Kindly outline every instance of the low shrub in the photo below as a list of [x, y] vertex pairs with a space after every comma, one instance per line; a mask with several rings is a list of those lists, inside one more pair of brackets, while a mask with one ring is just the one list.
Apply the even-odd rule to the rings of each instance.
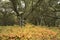
[[0, 34], [0, 40], [57, 40], [57, 33], [53, 31], [46, 28], [43, 28], [30, 25], [26, 25], [26, 26], [22, 28], [18, 27], [7, 27], [4, 29], [3, 30]]

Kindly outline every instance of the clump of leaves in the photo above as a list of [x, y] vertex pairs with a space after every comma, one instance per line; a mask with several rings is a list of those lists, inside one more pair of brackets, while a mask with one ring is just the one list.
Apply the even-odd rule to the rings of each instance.
[[[0, 35], [0, 38], [2, 40], [3, 38], [5, 40], [7, 39], [7, 40], [57, 40], [56, 38], [57, 38], [57, 33], [53, 31], [46, 28], [42, 28], [37, 26], [34, 26], [34, 25], [29, 25], [29, 24], [28, 25], [25, 25], [26, 26], [21, 28], [21, 27], [7, 27], [5, 29], [2, 29], [4, 30], [2, 33], [0, 33], [2, 35]], [[4, 32], [4, 31], [6, 31]], [[8, 31], [7, 31], [8, 30]], [[6, 33], [5, 32], [6, 32]]]

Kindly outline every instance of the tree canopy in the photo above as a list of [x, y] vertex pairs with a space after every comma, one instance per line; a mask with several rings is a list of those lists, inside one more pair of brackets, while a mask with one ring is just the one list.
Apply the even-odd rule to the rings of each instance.
[[[60, 11], [60, 1], [58, 0], [10, 0], [8, 1], [0, 1], [0, 13], [1, 11], [0, 16], [1, 14], [1, 13], [5, 15], [7, 14], [11, 14], [9, 15], [13, 14], [16, 18], [17, 16], [16, 21], [18, 24], [21, 24], [21, 21], [23, 22], [22, 24], [24, 24], [23, 19], [25, 22], [31, 23], [35, 25], [43, 25], [50, 26], [54, 26], [58, 25], [58, 24], [60, 21], [58, 21], [60, 18], [60, 13], [59, 15]], [[14, 19], [13, 17], [12, 19]], [[4, 15], [4, 17], [5, 17], [5, 16]], [[12, 17], [12, 16], [11, 15], [11, 17]], [[5, 20], [5, 19], [4, 18], [4, 20]]]

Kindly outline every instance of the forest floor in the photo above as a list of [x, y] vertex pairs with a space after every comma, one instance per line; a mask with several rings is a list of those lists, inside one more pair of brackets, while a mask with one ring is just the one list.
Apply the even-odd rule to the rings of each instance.
[[21, 27], [16, 25], [12, 26], [0, 26], [0, 40], [60, 40], [60, 27], [52, 27], [40, 26], [36, 26], [28, 24], [26, 25], [21, 28]]

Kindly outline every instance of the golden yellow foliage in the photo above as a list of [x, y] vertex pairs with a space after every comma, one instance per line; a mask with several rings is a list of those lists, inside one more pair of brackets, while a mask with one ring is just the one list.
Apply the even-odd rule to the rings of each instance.
[[7, 40], [5, 39], [12, 40], [45, 40], [43, 39], [48, 40], [58, 40], [56, 39], [57, 33], [53, 31], [46, 28], [44, 28], [32, 25], [28, 24], [26, 25], [25, 26], [25, 27], [20, 28], [22, 27], [15, 27], [17, 26], [13, 27], [15, 26], [11, 27], [7, 27], [4, 29], [3, 30], [0, 34], [0, 40]]

